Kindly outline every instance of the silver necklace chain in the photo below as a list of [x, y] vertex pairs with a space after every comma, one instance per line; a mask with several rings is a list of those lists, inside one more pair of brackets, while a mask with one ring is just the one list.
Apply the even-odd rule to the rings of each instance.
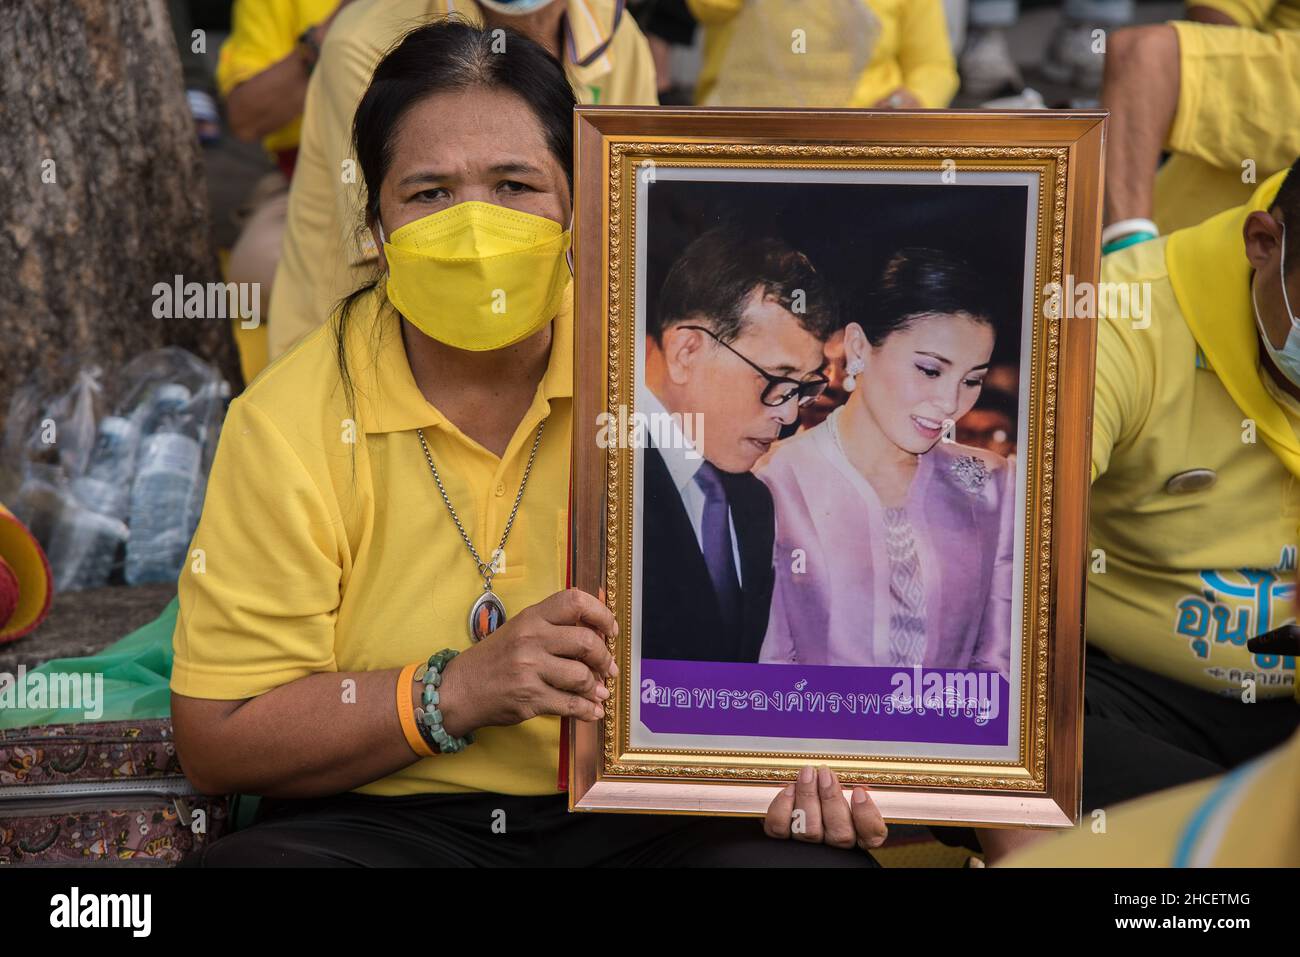
[[[438, 490], [464, 542], [476, 563], [480, 575], [484, 582], [484, 592], [490, 591], [494, 569], [492, 563], [483, 561], [467, 533], [450, 500], [436, 468], [422, 430], [417, 428], [417, 435]], [[539, 425], [516, 497], [499, 545], [493, 556], [502, 554], [517, 514], [534, 462], [546, 420], [544, 418]]]

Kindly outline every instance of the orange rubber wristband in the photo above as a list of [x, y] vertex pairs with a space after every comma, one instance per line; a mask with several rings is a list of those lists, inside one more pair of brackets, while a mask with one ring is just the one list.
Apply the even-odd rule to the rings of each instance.
[[416, 724], [414, 702], [412, 696], [414, 676], [421, 663], [415, 663], [404, 666], [399, 675], [396, 697], [399, 720], [408, 745], [415, 753], [423, 757], [432, 757], [436, 754], [423, 739]]

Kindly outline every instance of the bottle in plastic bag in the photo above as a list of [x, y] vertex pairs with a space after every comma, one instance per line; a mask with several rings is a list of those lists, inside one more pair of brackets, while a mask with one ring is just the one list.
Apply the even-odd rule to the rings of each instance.
[[129, 538], [125, 523], [110, 515], [102, 514], [74, 502], [67, 502], [53, 533], [49, 556], [56, 591], [67, 591], [101, 587], [107, 584], [120, 546]]
[[192, 418], [186, 412], [190, 393], [182, 386], [170, 384], [161, 388], [148, 421], [154, 428], [142, 440], [130, 502], [130, 537], [127, 543], [125, 576], [128, 584], [174, 581], [179, 575], [190, 539], [189, 520], [190, 501], [199, 477], [202, 449]]
[[101, 587], [108, 584], [123, 544], [128, 540], [128, 530], [124, 522], [128, 510], [129, 486], [85, 476], [71, 482], [71, 495], [66, 495], [51, 538], [49, 556], [56, 589], [63, 591]]
[[163, 423], [183, 415], [191, 399], [191, 392], [183, 383], [167, 382], [157, 387], [147, 400], [139, 405], [134, 412], [141, 434], [146, 436], [158, 430]]
[[67, 484], [61, 469], [57, 465], [28, 464], [23, 482], [16, 493], [11, 507], [14, 514], [30, 531], [49, 555], [54, 530], [59, 521], [67, 500]]
[[[86, 492], [105, 506], [94, 510], [125, 520], [129, 503], [129, 493], [136, 469], [136, 462], [141, 436], [140, 426], [129, 417], [114, 415], [101, 420], [87, 473], [86, 479], [114, 487], [117, 492], [83, 483]], [[87, 506], [86, 496], [78, 492], [78, 496]]]
[[198, 523], [205, 497], [208, 474], [224, 414], [225, 405], [230, 395], [229, 384], [222, 379], [204, 385], [195, 396], [189, 407], [192, 419], [198, 430], [204, 447], [205, 455], [200, 468], [198, 477], [187, 504], [187, 522], [188, 536], [192, 538]]
[[71, 496], [66, 498], [51, 536], [49, 555], [56, 589], [64, 591], [103, 587], [108, 584], [122, 547], [130, 536], [125, 522], [129, 513], [130, 494], [139, 439], [139, 428], [131, 419], [120, 416], [107, 416], [100, 421], [86, 474], [71, 481]]

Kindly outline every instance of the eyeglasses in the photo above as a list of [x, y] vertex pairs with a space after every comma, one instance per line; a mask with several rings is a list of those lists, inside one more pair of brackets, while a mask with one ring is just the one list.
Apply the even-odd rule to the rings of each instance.
[[779, 407], [797, 396], [798, 407], [806, 407], [817, 399], [826, 389], [829, 384], [829, 379], [821, 373], [815, 373], [801, 380], [797, 380], [787, 377], [773, 375], [735, 349], [708, 328], [697, 325], [685, 325], [681, 328], [704, 332], [725, 348], [740, 358], [767, 381], [761, 397], [762, 404], [769, 407]]

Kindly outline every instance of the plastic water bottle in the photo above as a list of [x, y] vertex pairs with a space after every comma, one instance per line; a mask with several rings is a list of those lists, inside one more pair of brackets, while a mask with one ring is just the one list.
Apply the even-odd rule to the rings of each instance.
[[107, 416], [100, 422], [86, 475], [74, 480], [51, 535], [49, 555], [56, 588], [65, 591], [101, 587], [108, 584], [120, 552], [129, 535], [125, 522], [129, 512], [130, 492], [139, 437], [139, 427], [127, 417]]
[[31, 463], [25, 467], [23, 481], [16, 494], [16, 498], [11, 507], [15, 515], [31, 532], [48, 552], [52, 542], [53, 533], [59, 521], [66, 502], [66, 482], [59, 467], [45, 464]]
[[101, 587], [107, 584], [120, 547], [128, 538], [127, 526], [118, 519], [95, 511], [76, 502], [67, 502], [53, 533], [49, 554], [56, 592]]
[[122, 416], [106, 416], [100, 423], [95, 444], [86, 476], [80, 480], [82, 487], [74, 490], [84, 504], [101, 513], [123, 520], [127, 519], [130, 489], [136, 469], [136, 461], [141, 435], [139, 426], [130, 418]]
[[189, 516], [190, 500], [199, 477], [202, 450], [191, 418], [184, 413], [190, 394], [181, 386], [164, 386], [160, 391], [151, 420], [156, 428], [142, 440], [130, 500], [130, 535], [127, 545], [125, 576], [129, 585], [174, 581], [179, 575], [190, 539]]
[[163, 423], [183, 415], [192, 397], [190, 391], [183, 383], [169, 382], [161, 385], [132, 410], [131, 417], [139, 429], [141, 436], [147, 436], [158, 430]]
[[[195, 424], [204, 449], [209, 451], [209, 456], [214, 453], [227, 401], [230, 395], [230, 385], [222, 379], [205, 384], [195, 395], [189, 407], [192, 420]], [[204, 501], [210, 462], [205, 459], [187, 505], [187, 527], [191, 539], [197, 527]]]

